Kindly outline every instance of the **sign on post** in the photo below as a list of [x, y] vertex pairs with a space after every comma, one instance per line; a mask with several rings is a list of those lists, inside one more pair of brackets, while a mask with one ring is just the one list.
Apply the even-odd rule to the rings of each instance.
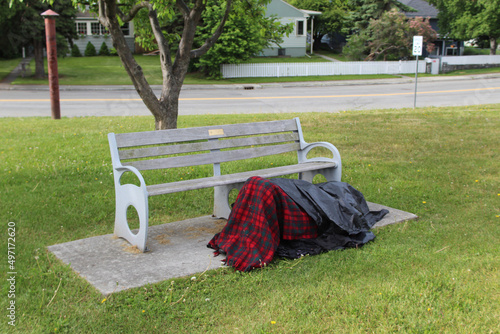
[[422, 55], [423, 37], [424, 36], [414, 36], [413, 39], [413, 55], [416, 56], [420, 56]]
[[423, 40], [423, 36], [414, 36], [413, 39], [413, 55], [416, 56], [416, 64], [415, 83], [414, 104], [414, 108], [416, 108], [416, 103], [417, 87], [418, 67], [418, 56], [421, 56], [422, 54]]

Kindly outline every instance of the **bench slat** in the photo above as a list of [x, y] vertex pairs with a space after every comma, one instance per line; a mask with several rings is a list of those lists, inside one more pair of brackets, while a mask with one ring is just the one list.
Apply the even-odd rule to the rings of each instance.
[[297, 125], [295, 120], [287, 120], [260, 122], [210, 126], [202, 127], [164, 130], [132, 133], [119, 133], [115, 135], [118, 148], [149, 145], [155, 145], [169, 143], [174, 143], [207, 139], [239, 136], [254, 135], [292, 131], [297, 131]]
[[239, 182], [244, 182], [249, 178], [253, 176], [259, 176], [264, 178], [268, 178], [321, 169], [335, 167], [338, 165], [333, 162], [316, 162], [314, 163], [306, 163], [272, 168], [225, 175], [202, 178], [198, 179], [186, 180], [162, 184], [147, 186], [148, 195], [151, 196], [178, 192], [182, 191], [200, 189], [218, 186], [231, 184]]
[[299, 142], [288, 144], [250, 148], [236, 150], [212, 152], [192, 155], [188, 155], [166, 158], [161, 158], [150, 160], [145, 160], [124, 162], [123, 164], [135, 167], [139, 170], [146, 170], [161, 169], [193, 166], [209, 164], [226, 162], [254, 158], [300, 150]]
[[224, 149], [248, 146], [259, 145], [274, 144], [278, 143], [298, 141], [299, 137], [297, 132], [293, 133], [287, 133], [275, 135], [252, 137], [238, 138], [219, 140], [173, 145], [121, 150], [119, 152], [120, 159], [123, 160], [141, 158], [188, 153], [220, 149]]

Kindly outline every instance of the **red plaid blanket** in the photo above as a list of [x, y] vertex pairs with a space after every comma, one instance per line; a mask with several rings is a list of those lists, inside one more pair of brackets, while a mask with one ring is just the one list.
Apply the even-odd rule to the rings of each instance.
[[241, 271], [248, 271], [254, 268], [261, 267], [270, 263], [281, 240], [311, 239], [317, 237], [317, 225], [281, 188], [268, 180], [258, 177], [252, 177], [245, 184], [240, 192], [224, 229], [213, 237], [208, 246], [216, 250], [216, 256], [221, 252], [226, 254], [225, 264], [232, 266]]

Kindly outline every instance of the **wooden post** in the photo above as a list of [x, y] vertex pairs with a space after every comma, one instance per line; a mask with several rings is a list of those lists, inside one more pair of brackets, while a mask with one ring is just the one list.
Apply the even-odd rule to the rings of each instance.
[[52, 119], [61, 119], [60, 110], [59, 85], [58, 80], [57, 50], [55, 22], [55, 18], [60, 15], [50, 9], [41, 14], [44, 17], [45, 21], [46, 38], [47, 50], [48, 74], [50, 94]]

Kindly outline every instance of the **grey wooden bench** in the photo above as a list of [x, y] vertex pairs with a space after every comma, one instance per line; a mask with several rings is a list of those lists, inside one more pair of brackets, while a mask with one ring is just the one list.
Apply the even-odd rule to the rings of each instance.
[[[115, 184], [116, 209], [114, 235], [124, 238], [141, 251], [146, 251], [146, 245], [149, 213], [148, 197], [152, 196], [205, 188], [214, 187], [214, 217], [227, 218], [231, 210], [228, 201], [229, 192], [233, 189], [240, 189], [248, 178], [255, 176], [266, 178], [295, 174], [301, 179], [311, 182], [316, 174], [323, 174], [328, 181], [341, 181], [341, 159], [337, 148], [329, 142], [318, 142], [309, 144], [304, 141], [299, 118], [286, 120], [225, 125], [130, 133], [108, 134]], [[221, 163], [229, 162], [280, 154], [297, 151], [297, 163], [285, 166], [240, 172], [232, 174], [221, 174]], [[213, 176], [158, 184], [146, 184], [140, 171], [195, 166], [213, 165]], [[127, 210], [131, 205], [136, 209], [139, 217], [139, 231], [133, 234], [127, 221]], [[308, 158], [308, 152], [317, 147], [327, 148], [331, 157], [322, 157]], [[138, 179], [141, 185], [129, 184], [122, 184], [121, 180], [123, 173], [132, 172]]]

